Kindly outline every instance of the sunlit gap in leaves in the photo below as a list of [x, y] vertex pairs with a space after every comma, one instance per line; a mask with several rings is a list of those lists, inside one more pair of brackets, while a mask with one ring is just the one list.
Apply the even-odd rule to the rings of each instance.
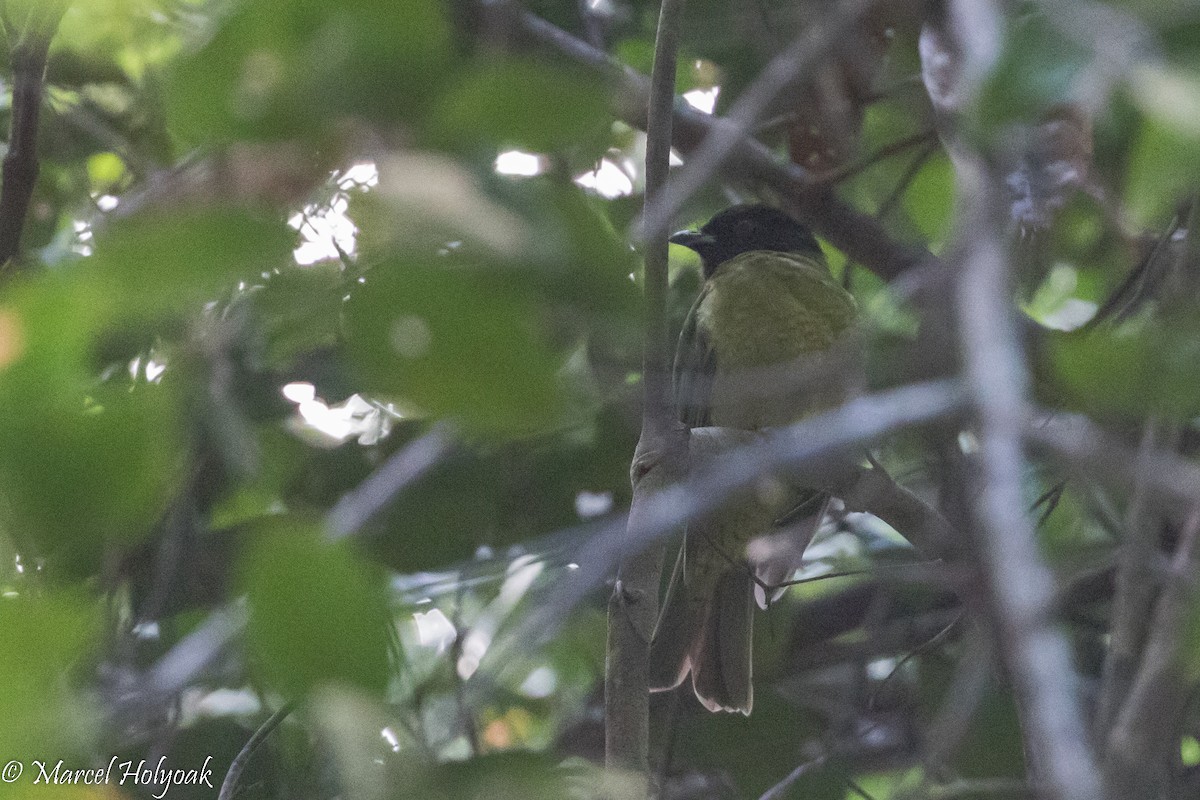
[[507, 570], [505, 579], [497, 595], [483, 610], [463, 640], [461, 654], [455, 666], [458, 676], [463, 680], [467, 680], [477, 671], [502, 624], [518, 604], [545, 568], [545, 563], [532, 554], [515, 558]]
[[499, 154], [494, 163], [494, 169], [498, 174], [516, 177], [532, 177], [540, 174], [545, 171], [547, 165], [545, 157], [534, 153], [530, 153], [517, 150], [510, 150]]
[[397, 733], [390, 726], [381, 730], [381, 735], [392, 751], [398, 753], [401, 749], [401, 741]]
[[[643, 190], [644, 176], [643, 164], [645, 159], [646, 137], [644, 133], [630, 128], [619, 122], [613, 125], [613, 138], [624, 143], [622, 147], [609, 149], [593, 169], [574, 176], [574, 184], [605, 199], [611, 200], [632, 195]], [[678, 166], [684, 162], [673, 149], [668, 160], [671, 166]]]
[[71, 251], [82, 256], [90, 256], [93, 251], [92, 243], [93, 239], [93, 234], [91, 222], [82, 220], [75, 220], [73, 224], [74, 238], [74, 242], [71, 247]]
[[335, 447], [354, 437], [361, 445], [373, 445], [389, 434], [394, 421], [403, 418], [401, 412], [391, 405], [372, 401], [355, 394], [338, 404], [330, 405], [316, 394], [314, 385], [307, 382], [295, 382], [284, 385], [281, 389], [283, 396], [297, 406], [296, 413], [288, 422], [289, 429], [298, 436], [317, 445]]
[[710, 115], [714, 113], [716, 103], [719, 96], [720, 90], [720, 86], [715, 86], [705, 89], [694, 89], [684, 93], [682, 97], [691, 107], [699, 111]]
[[614, 199], [632, 194], [634, 190], [634, 184], [632, 179], [625, 169], [609, 158], [605, 156], [594, 171], [582, 173], [573, 180], [578, 185], [593, 192], [606, 199]]
[[128, 370], [131, 378], [136, 380], [142, 377], [149, 383], [158, 383], [167, 367], [165, 363], [157, 361], [152, 353], [149, 357], [136, 356], [128, 365]]
[[413, 616], [417, 631], [418, 642], [421, 646], [433, 648], [438, 655], [444, 654], [458, 636], [458, 632], [455, 626], [439, 608], [434, 608], [427, 612], [414, 612]]
[[365, 192], [378, 185], [379, 175], [375, 162], [361, 162], [353, 165], [335, 176], [336, 191], [327, 201], [307, 205], [288, 220], [289, 225], [300, 233], [302, 242], [294, 251], [294, 259], [298, 265], [307, 266], [326, 260], [335, 260], [355, 254], [357, 228], [347, 215], [351, 192]]
[[519, 691], [524, 695], [532, 699], [544, 699], [550, 697], [558, 687], [558, 674], [553, 668], [544, 665], [533, 669], [519, 687]]
[[613, 495], [611, 491], [595, 492], [584, 490], [578, 493], [575, 498], [575, 509], [578, 516], [585, 520], [601, 516], [609, 512], [613, 506]]

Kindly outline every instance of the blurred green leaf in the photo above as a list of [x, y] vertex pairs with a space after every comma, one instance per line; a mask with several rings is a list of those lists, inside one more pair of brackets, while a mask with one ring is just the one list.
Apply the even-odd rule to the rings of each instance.
[[176, 397], [169, 385], [97, 383], [91, 351], [111, 311], [112, 298], [66, 276], [47, 275], [11, 291], [0, 313], [0, 401], [8, 411], [0, 420], [0, 498], [0, 516], [28, 555], [49, 556], [47, 567], [71, 574], [93, 574], [101, 568], [104, 548], [110, 541], [136, 542], [163, 511], [179, 478], [182, 455]]
[[115, 541], [130, 543], [146, 535], [152, 523], [161, 515], [180, 477], [181, 452], [174, 403], [164, 387], [142, 386], [131, 392], [104, 389], [93, 394], [91, 402], [76, 408], [26, 408], [6, 419], [0, 430], [6, 446], [0, 451], [0, 502], [5, 526], [36, 554], [46, 558], [49, 572], [77, 575], [96, 574], [102, 567], [106, 544]]
[[255, 541], [242, 566], [243, 583], [248, 594], [250, 613], [248, 636], [256, 667], [267, 681], [290, 698], [298, 698], [327, 683], [344, 684], [379, 697], [388, 680], [387, 629], [390, 622], [382, 576], [342, 546], [324, 541], [317, 527], [301, 518], [290, 516], [263, 519], [248, 533]]
[[470, 429], [482, 432], [526, 432], [552, 426], [561, 409], [556, 371], [561, 364], [539, 329], [538, 310], [532, 299], [483, 269], [445, 267], [395, 259], [375, 267], [363, 285], [357, 286], [346, 307], [350, 350], [369, 389], [405, 400], [426, 413], [455, 418]]
[[279, 3], [274, 0], [251, 0], [240, 5], [205, 46], [181, 61], [173, 71], [166, 95], [170, 117], [177, 131], [192, 142], [227, 141], [242, 135], [251, 138], [318, 138], [328, 133], [339, 114], [364, 115], [383, 120], [409, 119], [442, 79], [449, 56], [449, 31], [441, 5], [431, 0], [349, 0], [334, 5], [314, 0]]
[[[139, 80], [149, 66], [156, 65], [177, 54], [181, 46], [180, 30], [174, 26], [164, 25], [163, 21], [173, 10], [171, 0], [88, 0], [69, 4], [61, 20], [53, 45], [51, 76], [56, 81], [74, 77], [73, 83], [84, 83], [87, 78], [113, 80], [119, 75], [128, 75]], [[64, 76], [62, 69], [64, 61], [68, 62], [68, 74]], [[10, 6], [10, 16], [18, 13]]]
[[1008, 32], [999, 61], [985, 82], [979, 95], [974, 121], [977, 134], [992, 139], [1005, 136], [1004, 126], [1013, 122], [1036, 123], [1056, 105], [1065, 103], [1072, 99], [1076, 78], [1094, 56], [1088, 48], [1065, 35], [1041, 14], [1036, 12], [1027, 14], [1013, 24]]
[[940, 152], [928, 159], [916, 174], [903, 197], [903, 208], [930, 245], [947, 241], [954, 220], [954, 180], [953, 169], [948, 157]]
[[640, 260], [625, 240], [598, 210], [594, 201], [573, 185], [564, 185], [549, 179], [523, 181], [509, 188], [503, 198], [539, 235], [528, 240], [526, 256], [531, 263], [523, 271], [527, 273], [521, 280], [545, 292], [547, 301], [570, 304], [572, 314], [594, 316], [614, 315], [637, 321], [635, 313], [640, 307], [640, 293], [630, 277], [640, 270]]
[[611, 120], [604, 85], [591, 76], [560, 67], [554, 68], [529, 61], [507, 60], [480, 63], [470, 68], [441, 96], [432, 110], [430, 128], [434, 139], [461, 149], [476, 150], [488, 141], [497, 147], [512, 147], [546, 153], [588, 142], [601, 142]]
[[1133, 323], [1119, 328], [1064, 334], [1053, 339], [1050, 351], [1052, 364], [1066, 391], [1075, 402], [1090, 411], [1127, 413], [1132, 415], [1159, 414], [1175, 419], [1192, 417], [1200, 412], [1200, 327], [1189, 321], [1171, 325]]
[[1195, 190], [1200, 183], [1200, 130], [1191, 133], [1185, 132], [1149, 117], [1144, 120], [1133, 146], [1127, 180], [1126, 201], [1129, 210], [1139, 223], [1149, 226], [1163, 226], [1183, 196]]
[[250, 300], [257, 313], [266, 341], [266, 360], [272, 367], [283, 368], [291, 364], [298, 356], [315, 349], [335, 345], [340, 332], [340, 318], [345, 290], [341, 274], [336, 264], [327, 262], [309, 267], [288, 267], [271, 276], [263, 287], [253, 293]]
[[290, 262], [295, 235], [281, 220], [239, 209], [217, 207], [186, 210], [175, 209], [172, 213], [142, 213], [118, 221], [97, 235], [94, 254], [85, 264], [89, 278], [111, 296], [123, 315], [154, 318], [162, 312], [179, 310], [190, 304], [210, 299], [219, 291], [233, 289], [239, 279], [258, 279], [263, 272]]
[[95, 641], [100, 622], [98, 608], [66, 594], [42, 593], [35, 597], [27, 595], [0, 598], [0, 675], [4, 676], [0, 684], [0, 748], [8, 759], [28, 760], [66, 757], [77, 748], [85, 747], [88, 736], [95, 730], [85, 699], [70, 690], [69, 672], [80, 665]]

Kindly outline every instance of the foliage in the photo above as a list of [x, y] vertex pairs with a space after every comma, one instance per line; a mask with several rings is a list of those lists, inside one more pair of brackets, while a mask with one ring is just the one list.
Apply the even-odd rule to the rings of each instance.
[[[555, 588], [572, 580], [593, 520], [615, 521], [630, 505], [629, 466], [640, 424], [642, 276], [631, 227], [642, 200], [644, 137], [612, 75], [537, 38], [508, 3], [423, 0], [75, 0], [54, 29], [38, 138], [38, 174], [20, 251], [0, 279], [0, 761], [23, 760], [30, 794], [36, 758], [82, 768], [164, 755], [172, 768], [198, 769], [211, 754], [214, 784], [269, 712], [290, 701], [297, 709], [253, 756], [238, 797], [594, 797], [603, 762], [601, 585], [534, 640], [527, 627]], [[787, 89], [754, 133], [784, 165], [835, 162], [817, 176], [897, 242], [952, 260], [964, 232], [960, 147], [982, 152], [1003, 180], [1005, 218], [1036, 401], [1051, 413], [1082, 412], [1133, 449], [1148, 424], [1170, 428], [1171, 455], [1193, 465], [1200, 400], [1197, 251], [1193, 235], [1200, 150], [1200, 7], [1179, 3], [1115, 3], [1103, 19], [1140, 31], [1139, 47], [1112, 53], [1045, 10], [1018, 8], [995, 33], [996, 53], [970, 103], [954, 105], [920, 82], [919, 25], [936, 11], [873, 12], [821, 62], [814, 85]], [[852, 573], [791, 587], [758, 623], [753, 716], [708, 716], [686, 691], [652, 698], [654, 757], [670, 797], [759, 797], [805, 761], [814, 764], [780, 797], [949, 797], [978, 785], [1026, 797], [1022, 721], [1010, 680], [971, 661], [991, 634], [955, 592], [977, 562], [912, 571], [925, 557], [874, 515], [846, 512], [827, 520], [799, 576]], [[1038, 534], [1064, 600], [1061, 621], [1085, 681], [1103, 681], [1115, 562], [1131, 528], [1150, 527], [1164, 564], [1188, 530], [1132, 488], [1073, 475], [1039, 457], [1024, 472], [1025, 501], [1045, 515]], [[725, 114], [789, 39], [832, 5], [812, 0], [736, 4], [698, 0], [686, 12], [678, 92], [718, 91], [715, 112]], [[889, 283], [819, 230], [832, 265], [864, 309], [865, 384], [875, 391], [958, 370], [952, 357], [921, 347], [935, 320], [953, 328], [953, 308], [929, 312], [905, 275]], [[642, 0], [535, 0], [524, 8], [636, 70], [649, 71], [657, 7]], [[946, 466], [974, 453], [967, 423], [959, 436], [909, 430], [877, 443], [871, 457], [969, 536]], [[1168, 797], [1195, 796], [1200, 711], [1187, 707], [1172, 721]], [[744, 176], [724, 175], [686, 201], [678, 223], [691, 226], [734, 199], [783, 199]], [[1, 70], [11, 88], [22, 36], [41, 25], [37, 3], [6, 2]], [[691, 253], [673, 251], [668, 316], [676, 331], [699, 283]], [[1176, 668], [1193, 689], [1200, 655], [1190, 621]], [[156, 797], [155, 787], [125, 783], [111, 796]], [[215, 797], [215, 789], [180, 784], [169, 797]], [[16, 100], [0, 108], [0, 125], [18, 125]], [[404, 474], [422, 449], [439, 448], [431, 462]], [[85, 786], [59, 786], [64, 796], [89, 797]], [[370, 508], [348, 531], [339, 521]]]

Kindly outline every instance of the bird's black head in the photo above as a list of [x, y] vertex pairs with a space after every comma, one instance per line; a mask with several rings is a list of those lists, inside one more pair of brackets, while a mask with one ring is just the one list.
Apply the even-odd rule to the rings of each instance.
[[781, 210], [765, 205], [735, 205], [718, 213], [698, 231], [681, 231], [671, 236], [670, 241], [696, 251], [701, 256], [705, 278], [709, 278], [722, 263], [744, 252], [761, 250], [799, 253], [821, 257], [823, 251], [809, 230]]

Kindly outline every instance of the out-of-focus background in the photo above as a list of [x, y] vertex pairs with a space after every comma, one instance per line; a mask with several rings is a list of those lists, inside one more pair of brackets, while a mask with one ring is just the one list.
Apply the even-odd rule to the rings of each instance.
[[[207, 765], [217, 788], [239, 751], [248, 757], [236, 798], [596, 798], [602, 769], [606, 581], [580, 560], [622, 528], [642, 403], [642, 266], [637, 225], [645, 183], [645, 106], [659, 7], [641, 0], [9, 0], [0, 3], [0, 130], [9, 129], [0, 201], [0, 571], [0, 761], [23, 766], [2, 797], [216, 798], [216, 788], [177, 783]], [[686, 688], [651, 698], [651, 774], [662, 798], [1072, 798], [1072, 773], [1117, 798], [1195, 798], [1200, 791], [1197, 416], [1200, 412], [1200, 204], [1200, 4], [1192, 2], [831, 2], [827, 0], [691, 0], [679, 44], [673, 171], [701, 180], [677, 199], [671, 225], [691, 228], [733, 202], [769, 201], [811, 226], [862, 314], [866, 400], [917, 383], [954, 408], [915, 427], [888, 423], [879, 437], [844, 432], [889, 497], [912, 499], [919, 520], [837, 501], [781, 598], [756, 618], [754, 714], [707, 714]], [[701, 282], [695, 253], [672, 247], [667, 325], [674, 336]], [[113, 760], [178, 772], [87, 786], [61, 777]], [[716, 118], [729, 114], [742, 135], [712, 163], [700, 163]], [[909, 544], [932, 526], [953, 536], [931, 548]]]

